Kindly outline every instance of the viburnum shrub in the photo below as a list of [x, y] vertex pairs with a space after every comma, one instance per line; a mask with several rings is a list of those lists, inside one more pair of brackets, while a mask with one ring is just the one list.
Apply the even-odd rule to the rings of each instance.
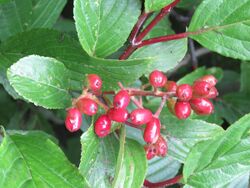
[[182, 187], [207, 188], [233, 187], [249, 188], [250, 158], [250, 86], [249, 82], [250, 66], [250, 0], [95, 0], [91, 1], [85, 0], [0, 0], [0, 107], [0, 188], [45, 188], [49, 187], [74, 188], [101, 188]]

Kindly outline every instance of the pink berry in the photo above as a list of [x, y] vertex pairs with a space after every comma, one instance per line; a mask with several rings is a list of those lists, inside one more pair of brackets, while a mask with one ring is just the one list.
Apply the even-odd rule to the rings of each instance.
[[113, 102], [114, 108], [125, 108], [129, 105], [130, 101], [130, 97], [129, 93], [125, 90], [122, 90], [118, 92], [114, 97]]
[[210, 84], [211, 86], [212, 87], [216, 85], [217, 83], [217, 79], [212, 75], [206, 75], [202, 77], [197, 80], [198, 81], [204, 81]]
[[100, 116], [99, 116], [94, 125], [94, 129], [97, 136], [101, 138], [106, 136], [110, 133], [111, 125], [111, 121], [107, 115], [102, 115]]
[[214, 87], [212, 87], [209, 92], [209, 94], [205, 96], [205, 98], [212, 99], [216, 98], [218, 95], [219, 94], [216, 88]]
[[130, 115], [131, 123], [133, 123], [135, 125], [142, 125], [147, 123], [151, 120], [152, 116], [152, 112], [150, 110], [146, 109], [136, 109], [132, 111]]
[[176, 93], [177, 87], [177, 86], [176, 82], [172, 81], [167, 81], [165, 85], [164, 84], [164, 88], [165, 88], [167, 92], [171, 92]]
[[82, 98], [78, 100], [76, 105], [80, 112], [85, 114], [91, 116], [97, 113], [98, 109], [98, 107], [97, 103], [93, 100], [89, 98], [85, 97], [83, 98]]
[[194, 81], [193, 88], [193, 95], [196, 96], [204, 96], [209, 94], [211, 87], [211, 86], [208, 82], [202, 81], [196, 81], [195, 83]]
[[100, 77], [98, 75], [94, 74], [88, 74], [87, 77], [87, 82], [88, 86], [92, 91], [97, 92], [101, 90], [102, 85], [102, 81]]
[[166, 156], [168, 148], [166, 140], [161, 136], [160, 136], [157, 141], [155, 145], [157, 152], [157, 156], [163, 157]]
[[161, 124], [159, 119], [154, 117], [152, 117], [152, 118], [146, 125], [146, 129], [145, 127], [143, 138], [144, 136], [144, 141], [147, 143], [155, 143], [158, 139], [159, 135], [160, 137], [160, 132]]
[[201, 115], [208, 115], [212, 113], [214, 109], [214, 108], [213, 104], [208, 100], [210, 99], [202, 98], [195, 98], [190, 101], [191, 107], [194, 111], [196, 114]]
[[67, 130], [71, 132], [75, 132], [79, 130], [81, 126], [82, 120], [82, 116], [80, 112], [77, 108], [71, 108], [67, 111], [66, 120], [65, 118], [65, 123]]
[[179, 101], [189, 101], [192, 97], [192, 87], [190, 85], [186, 84], [181, 84], [183, 85], [179, 85], [177, 88], [176, 95], [177, 96]]
[[128, 111], [126, 109], [120, 108], [111, 108], [110, 110], [109, 108], [108, 114], [109, 118], [114, 121], [122, 123], [126, 121], [128, 119], [129, 115]]
[[144, 149], [146, 153], [146, 157], [148, 161], [149, 160], [155, 157], [157, 153], [157, 151], [154, 145], [146, 145], [145, 144]]
[[163, 73], [163, 72], [156, 70], [154, 70], [149, 76], [149, 81], [152, 86], [158, 88], [158, 87], [162, 87], [166, 84], [167, 80], [167, 78]]
[[176, 101], [175, 108], [175, 115], [176, 115], [178, 119], [185, 119], [189, 117], [191, 113], [191, 107], [189, 103], [190, 102], [186, 102], [178, 101], [177, 103]]

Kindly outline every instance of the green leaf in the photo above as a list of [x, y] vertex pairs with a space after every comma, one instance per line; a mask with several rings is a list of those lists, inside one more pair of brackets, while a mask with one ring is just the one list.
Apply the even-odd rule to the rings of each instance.
[[242, 62], [244, 63], [241, 63], [241, 92], [243, 92], [249, 94], [250, 94], [250, 86], [249, 82], [250, 68], [250, 64], [246, 62]]
[[[143, 47], [137, 50], [131, 55], [130, 59], [143, 58], [152, 58], [153, 62], [148, 72], [150, 72], [156, 69], [160, 70], [165, 72], [175, 67], [184, 57], [187, 51], [187, 39], [184, 39], [180, 40], [175, 40], [167, 42], [163, 42]], [[153, 29], [146, 37], [146, 39], [157, 37], [174, 33], [171, 28], [168, 18], [165, 18], [153, 28]], [[149, 21], [153, 19], [149, 19], [148, 22], [149, 24]]]
[[119, 143], [117, 139], [112, 135], [110, 135], [104, 138], [98, 138], [95, 134], [92, 125], [88, 130], [88, 131], [83, 134], [81, 138], [82, 150], [81, 157], [81, 161], [79, 167], [80, 172], [88, 181], [92, 188], [107, 187], [111, 187], [115, 172], [115, 168], [117, 160], [117, 156], [119, 151]]
[[187, 158], [185, 162], [183, 174], [184, 174], [184, 179], [187, 184], [196, 187], [222, 187], [226, 185], [235, 179], [245, 174], [250, 171], [250, 163], [249, 159], [250, 155], [250, 137], [249, 133], [250, 127], [250, 115], [246, 115], [228, 128], [226, 132], [222, 135], [220, 135], [211, 139], [200, 143], [193, 147]]
[[82, 46], [86, 52], [92, 56], [105, 57], [111, 54], [119, 49], [126, 41], [141, 12], [141, 2], [138, 0], [111, 0], [107, 1], [103, 0], [93, 1], [75, 0], [74, 5], [74, 17], [75, 21], [79, 39]]
[[179, 4], [177, 4], [178, 9], [179, 8], [182, 8], [190, 10], [190, 7], [195, 7], [199, 5], [202, 1], [203, 0], [181, 0]]
[[170, 179], [176, 176], [180, 169], [181, 165], [181, 163], [171, 157], [167, 155], [167, 156], [163, 158], [161, 157], [156, 157], [151, 160], [148, 161], [148, 169], [147, 178], [145, 178], [151, 182], [160, 182], [165, 180]]
[[21, 0], [7, 0], [0, 3], [0, 41], [5, 39], [15, 34], [34, 28], [47, 28], [52, 27], [60, 15], [63, 8], [67, 1], [65, 0], [25, 0], [19, 1]]
[[[67, 35], [59, 32], [45, 29], [37, 29], [31, 31], [25, 32], [16, 36], [12, 37], [0, 46], [0, 51], [7, 57], [11, 56], [11, 54], [16, 56], [19, 54], [21, 58], [28, 55], [35, 54], [42, 56], [51, 57], [55, 58], [63, 63], [70, 71], [70, 78], [71, 82], [70, 89], [75, 90], [82, 90], [83, 81], [85, 78], [85, 74], [92, 73], [99, 74], [103, 81], [103, 90], [117, 89], [118, 87], [117, 82], [120, 81], [125, 85], [131, 84], [147, 71], [152, 61], [151, 59], [146, 59], [128, 60], [124, 61], [101, 59], [88, 56], [82, 49], [79, 43], [74, 40]], [[11, 61], [11, 59], [7, 59], [6, 61]], [[10, 63], [6, 63], [9, 65]]]
[[148, 12], [157, 11], [163, 8], [174, 1], [175, 0], [145, 0], [145, 11]]
[[204, 0], [196, 10], [191, 22], [189, 29], [189, 31], [195, 33], [191, 37], [202, 45], [211, 50], [219, 53], [225, 56], [240, 59], [246, 60], [250, 60], [250, 42], [250, 34], [249, 36], [250, 28], [250, 12], [248, 11], [250, 8], [250, 0], [241, 0], [236, 2], [232, 0], [225, 0], [221, 1], [215, 0]]
[[169, 112], [167, 108], [164, 108], [164, 109], [160, 117], [160, 118], [162, 125], [165, 129], [162, 129], [162, 134], [166, 136], [168, 141], [169, 149], [169, 155], [174, 158], [181, 162], [184, 162], [187, 155], [192, 147], [199, 142], [210, 139], [217, 135], [221, 135], [224, 132], [222, 128], [215, 124], [213, 124], [200, 120], [189, 119], [185, 120], [180, 120], [178, 119]]
[[145, 153], [143, 146], [134, 141], [127, 139], [126, 138], [126, 134], [125, 127], [123, 127], [121, 131], [120, 140], [120, 146], [116, 169], [115, 178], [112, 187], [117, 188], [123, 187], [124, 188], [141, 188], [143, 184], [146, 175], [147, 169], [147, 161]]
[[183, 77], [178, 81], [178, 84], [188, 84], [192, 85], [195, 80], [205, 75], [210, 74], [214, 75], [218, 80], [221, 80], [223, 76], [223, 70], [220, 68], [215, 67], [208, 69], [205, 68], [205, 67], [201, 67]]
[[67, 159], [63, 153], [55, 143], [51, 141], [49, 136], [42, 132], [10, 132], [10, 134], [4, 133], [4, 138], [1, 144], [0, 149], [0, 168], [1, 170], [0, 187], [8, 188], [21, 187], [37, 188], [38, 187], [58, 187], [77, 188], [88, 187], [86, 180], [82, 177], [78, 171]]
[[43, 57], [39, 56], [31, 55], [21, 59], [16, 63], [11, 66], [8, 70], [8, 78], [10, 83], [19, 94], [27, 100], [34, 103], [36, 105], [42, 106], [46, 108], [52, 109], [56, 109], [65, 108], [71, 105], [71, 97], [68, 92], [69, 86], [69, 80], [68, 71], [64, 65], [60, 62], [52, 58]]

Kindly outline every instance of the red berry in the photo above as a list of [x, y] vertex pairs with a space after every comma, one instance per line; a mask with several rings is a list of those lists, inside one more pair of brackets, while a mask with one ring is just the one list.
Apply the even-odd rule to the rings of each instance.
[[147, 160], [149, 160], [155, 157], [157, 153], [157, 151], [154, 145], [146, 145], [145, 144], [144, 149], [146, 153]]
[[85, 98], [82, 98], [78, 100], [76, 105], [80, 112], [85, 114], [91, 116], [97, 113], [98, 109], [98, 107], [97, 103], [93, 100], [89, 98], [83, 97]]
[[111, 121], [107, 115], [102, 115], [100, 116], [99, 116], [94, 125], [94, 129], [97, 136], [101, 138], [101, 137], [105, 137], [106, 136], [110, 133], [111, 125]]
[[129, 105], [130, 101], [130, 97], [129, 93], [125, 90], [122, 90], [118, 92], [114, 97], [113, 102], [114, 108], [125, 108]]
[[166, 156], [168, 148], [166, 140], [161, 136], [160, 136], [157, 141], [155, 145], [157, 152], [157, 156], [163, 157]]
[[69, 132], [74, 132], [79, 130], [81, 126], [82, 120], [82, 116], [80, 112], [77, 108], [72, 108], [68, 110], [67, 113], [65, 121], [65, 123], [67, 130], [71, 131]]
[[209, 94], [205, 96], [205, 98], [212, 99], [216, 98], [218, 96], [218, 92], [216, 88], [214, 87], [212, 87], [209, 92]]
[[154, 117], [152, 117], [152, 118], [146, 125], [146, 129], [145, 127], [143, 138], [144, 136], [144, 141], [147, 143], [155, 143], [158, 139], [158, 138], [160, 135], [160, 130], [161, 124], [159, 119]]
[[194, 81], [193, 88], [193, 95], [196, 96], [204, 96], [209, 94], [211, 87], [211, 86], [208, 82], [202, 81], [196, 81], [195, 83]]
[[181, 101], [189, 101], [192, 97], [192, 87], [190, 85], [186, 84], [182, 84], [183, 85], [179, 85], [177, 88], [176, 94], [180, 102]]
[[130, 115], [131, 123], [133, 123], [135, 125], [142, 125], [147, 123], [151, 120], [152, 116], [152, 112], [150, 110], [146, 109], [136, 109], [132, 111]]
[[156, 70], [152, 72], [151, 73], [149, 76], [149, 81], [152, 86], [157, 88], [159, 87], [163, 87], [166, 83], [167, 82], [167, 78], [163, 73], [163, 72]]
[[164, 85], [164, 89], [165, 88], [167, 92], [171, 92], [176, 93], [177, 87], [177, 86], [176, 82], [172, 81], [166, 81], [168, 82]]
[[214, 106], [213, 105], [208, 99], [204, 98], [195, 98], [197, 99], [192, 99], [190, 102], [192, 108], [196, 114], [201, 115], [208, 115], [212, 113], [214, 109]]
[[126, 121], [128, 118], [129, 114], [127, 110], [122, 108], [117, 108], [119, 109], [114, 108], [110, 108], [112, 109], [109, 109], [108, 114], [109, 118], [114, 121], [119, 122], [121, 123]]
[[191, 113], [191, 107], [189, 103], [190, 102], [186, 102], [178, 101], [177, 103], [176, 101], [175, 108], [175, 115], [176, 115], [178, 119], [185, 119], [189, 117]]
[[94, 74], [88, 74], [87, 77], [87, 82], [88, 86], [92, 91], [97, 92], [101, 90], [102, 85], [102, 81], [100, 77], [98, 75]]
[[212, 75], [206, 75], [202, 77], [197, 80], [198, 81], [204, 81], [210, 84], [211, 86], [212, 87], [216, 85], [217, 83], [217, 79]]

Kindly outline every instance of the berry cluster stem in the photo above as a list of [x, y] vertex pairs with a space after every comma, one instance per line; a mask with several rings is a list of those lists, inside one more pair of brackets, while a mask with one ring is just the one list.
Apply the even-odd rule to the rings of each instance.
[[144, 186], [152, 188], [155, 188], [160, 187], [173, 185], [178, 183], [183, 176], [182, 175], [178, 175], [180, 176], [177, 176], [171, 179], [165, 181], [154, 183], [149, 182], [151, 181], [145, 180], [144, 182]]
[[[161, 21], [163, 17], [167, 15], [172, 9], [174, 7], [181, 1], [179, 0], [175, 0], [175, 1], [163, 8], [160, 12], [147, 26], [140, 34], [139, 32], [145, 22], [148, 18], [150, 14], [151, 13], [147, 13], [143, 12], [139, 18], [131, 33], [130, 37], [130, 41], [131, 43], [120, 57], [119, 59], [121, 60], [125, 60], [126, 59], [137, 49], [146, 45], [152, 44], [155, 43], [153, 39], [150, 42], [146, 40], [146, 42], [141, 40], [155, 27], [155, 25]], [[160, 42], [164, 42], [162, 41], [157, 41]], [[174, 40], [176, 39], [171, 39]]]

